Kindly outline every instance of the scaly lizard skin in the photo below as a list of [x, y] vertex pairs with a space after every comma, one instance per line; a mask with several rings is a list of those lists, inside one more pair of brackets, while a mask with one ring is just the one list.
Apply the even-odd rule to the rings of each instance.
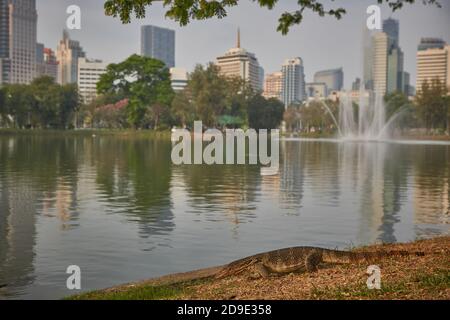
[[234, 275], [238, 275], [242, 273], [253, 269], [255, 271], [265, 278], [272, 273], [311, 272], [317, 271], [318, 267], [322, 262], [329, 263], [356, 263], [376, 261], [383, 257], [396, 256], [404, 256], [413, 254], [423, 256], [423, 252], [410, 253], [406, 251], [391, 251], [369, 252], [355, 252], [332, 250], [315, 247], [293, 247], [282, 249], [259, 254], [235, 261], [227, 265], [214, 276], [219, 279]]

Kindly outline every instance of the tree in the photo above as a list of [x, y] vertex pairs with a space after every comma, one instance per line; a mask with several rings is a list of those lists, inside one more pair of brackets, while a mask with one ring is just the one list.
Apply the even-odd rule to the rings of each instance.
[[33, 97], [29, 86], [20, 84], [12, 84], [5, 86], [5, 108], [8, 115], [12, 117], [14, 127], [23, 128], [27, 126], [30, 122], [31, 115], [33, 102]]
[[416, 95], [416, 103], [419, 117], [423, 122], [428, 132], [431, 128], [436, 129], [446, 129], [447, 125], [448, 105], [448, 100], [447, 96], [448, 92], [448, 88], [441, 82], [439, 78], [433, 78], [430, 84], [426, 79], [422, 84], [420, 92]]
[[256, 95], [250, 99], [248, 106], [248, 116], [249, 126], [254, 129], [273, 129], [278, 128], [283, 118], [284, 108], [284, 104], [276, 98], [265, 99], [262, 95]]
[[153, 122], [153, 128], [157, 129], [161, 113], [161, 108], [168, 109], [174, 94], [171, 83], [169, 70], [165, 66], [163, 62], [152, 58], [133, 55], [126, 60], [118, 64], [112, 64], [108, 65], [106, 73], [101, 76], [100, 80], [97, 84], [97, 90], [99, 94], [110, 95], [116, 95], [130, 100], [127, 106], [127, 114], [129, 123], [136, 128], [146, 126], [145, 119], [151, 118]]
[[171, 112], [175, 122], [183, 127], [186, 127], [188, 123], [193, 123], [195, 115], [194, 114], [194, 109], [192, 105], [189, 100], [188, 90], [184, 90], [177, 93], [174, 98], [172, 102], [171, 108]]
[[398, 117], [395, 121], [396, 126], [402, 130], [406, 128], [410, 128], [416, 125], [416, 111], [414, 106], [405, 94], [401, 92], [395, 92], [388, 94], [384, 97], [386, 108], [386, 118], [388, 121], [393, 117]]
[[299, 128], [300, 120], [300, 114], [298, 106], [292, 105], [286, 109], [286, 110], [283, 116], [283, 120], [285, 121], [287, 131], [292, 132]]
[[[177, 22], [182, 26], [186, 25], [192, 20], [203, 20], [215, 17], [220, 19], [226, 17], [228, 9], [238, 5], [238, 0], [216, 0], [212, 1], [200, 0], [178, 1], [180, 0], [106, 0], [104, 6], [106, 15], [117, 17], [124, 23], [130, 23], [133, 15], [138, 19], [145, 18], [148, 7], [155, 3], [162, 2], [167, 9], [165, 16]], [[289, 31], [290, 27], [301, 23], [307, 11], [323, 16], [332, 16], [339, 20], [346, 12], [345, 8], [340, 7], [336, 8], [326, 9], [321, 0], [297, 0], [298, 9], [292, 12], [284, 12], [279, 19], [279, 24], [277, 30], [286, 35]], [[386, 3], [394, 11], [402, 8], [406, 4], [413, 4], [417, 0], [376, 0], [380, 4]], [[272, 9], [278, 4], [278, 0], [251, 0], [258, 3], [263, 8]], [[441, 7], [439, 0], [421, 0], [425, 4], [435, 5]]]

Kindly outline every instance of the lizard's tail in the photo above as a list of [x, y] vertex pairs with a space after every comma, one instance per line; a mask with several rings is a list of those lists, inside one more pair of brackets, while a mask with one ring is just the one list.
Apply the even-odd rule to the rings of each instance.
[[425, 256], [424, 252], [413, 252], [397, 250], [398, 251], [383, 251], [361, 252], [351, 252], [331, 250], [324, 250], [322, 254], [322, 258], [324, 262], [333, 263], [352, 263], [373, 262], [388, 257], [418, 256]]

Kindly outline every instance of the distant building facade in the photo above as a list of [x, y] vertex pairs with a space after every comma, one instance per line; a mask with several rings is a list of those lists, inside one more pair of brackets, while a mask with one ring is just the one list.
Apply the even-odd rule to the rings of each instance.
[[184, 90], [188, 83], [188, 74], [185, 68], [171, 68], [170, 70], [172, 89], [176, 92], [182, 91]]
[[37, 44], [36, 68], [36, 77], [49, 76], [53, 78], [56, 83], [58, 74], [58, 64], [55, 53], [49, 48], [45, 48], [44, 44]]
[[28, 84], [35, 78], [36, 72], [37, 14], [36, 9], [36, 0], [0, 0], [0, 84], [5, 83], [9, 83]]
[[344, 82], [344, 76], [342, 67], [337, 69], [335, 69], [320, 71], [314, 74], [314, 83], [324, 83], [326, 86], [328, 91], [325, 94], [325, 96], [329, 94], [332, 91], [338, 91], [342, 90]]
[[283, 84], [282, 87], [282, 98], [285, 105], [285, 108], [289, 107], [292, 103], [300, 103], [306, 100], [307, 97], [306, 92], [304, 68], [302, 59], [298, 57], [295, 58], [287, 59], [282, 67]]
[[59, 63], [58, 71], [57, 82], [62, 85], [73, 83], [77, 83], [78, 79], [78, 64], [79, 58], [84, 58], [86, 55], [83, 49], [78, 41], [71, 40], [68, 32], [64, 30], [62, 39], [58, 45], [56, 53], [57, 59]]
[[105, 73], [107, 68], [107, 64], [100, 60], [91, 59], [83, 58], [79, 58], [78, 60], [77, 83], [80, 95], [85, 103], [89, 103], [97, 97], [97, 84], [100, 79], [101, 75]]
[[445, 84], [450, 91], [450, 45], [446, 45], [445, 47], [441, 48], [433, 48], [422, 50], [417, 51], [417, 75], [416, 90], [418, 93], [421, 92], [422, 85], [426, 80], [429, 84], [433, 79], [439, 79], [444, 86]]
[[418, 51], [422, 51], [430, 49], [442, 49], [446, 46], [446, 42], [442, 39], [440, 38], [422, 38], [418, 46]]
[[311, 83], [306, 83], [306, 90], [308, 98], [325, 98], [327, 97], [329, 92], [328, 89], [327, 84], [322, 82], [315, 82]]
[[248, 82], [253, 89], [258, 92], [261, 91], [261, 71], [259, 63], [255, 55], [242, 48], [241, 49], [240, 36], [240, 32], [238, 31], [237, 46], [228, 50], [223, 56], [217, 57], [216, 65], [220, 68], [220, 73], [228, 77], [238, 77]]
[[282, 98], [281, 95], [282, 91], [283, 79], [283, 73], [281, 72], [277, 72], [266, 75], [264, 82], [264, 86], [263, 95], [266, 99], [275, 98], [279, 99], [281, 102]]
[[171, 68], [175, 67], [175, 31], [170, 29], [164, 28], [159, 27], [151, 25], [141, 26], [141, 55], [144, 56], [149, 57], [160, 60], [164, 62], [167, 68]]

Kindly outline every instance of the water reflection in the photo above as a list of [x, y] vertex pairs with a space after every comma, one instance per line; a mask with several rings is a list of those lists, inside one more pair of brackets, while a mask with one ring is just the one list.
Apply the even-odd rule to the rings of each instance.
[[46, 293], [49, 298], [68, 294], [62, 286], [64, 274], [53, 275], [49, 270], [62, 270], [74, 260], [90, 268], [92, 276], [88, 290], [175, 271], [221, 263], [228, 259], [268, 249], [292, 245], [311, 245], [342, 246], [349, 243], [366, 244], [378, 241], [387, 242], [404, 241], [448, 232], [450, 201], [450, 147], [443, 145], [418, 145], [375, 143], [352, 143], [283, 141], [281, 145], [280, 174], [275, 176], [261, 176], [258, 166], [173, 166], [170, 161], [171, 141], [139, 138], [101, 136], [96, 138], [81, 136], [38, 136], [0, 137], [0, 288], [0, 296], [35, 296]]

